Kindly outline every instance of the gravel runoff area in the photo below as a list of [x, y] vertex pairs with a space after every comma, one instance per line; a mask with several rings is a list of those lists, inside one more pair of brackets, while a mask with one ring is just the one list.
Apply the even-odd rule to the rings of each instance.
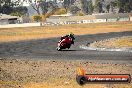
[[109, 62], [101, 62], [85, 60], [33, 60], [26, 58], [28, 59], [16, 59], [0, 58], [0, 88], [132, 88], [132, 83], [128, 84], [87, 84], [83, 86], [81, 86], [77, 84], [75, 79], [77, 72], [77, 68], [80, 67], [84, 68], [85, 69], [87, 74], [128, 74], [132, 75], [132, 64], [126, 64], [122, 63], [118, 64]]
[[92, 43], [88, 43], [87, 46], [87, 47], [83, 45], [82, 44], [81, 48], [95, 50], [110, 51], [123, 51], [132, 52], [132, 36], [123, 36], [121, 37], [117, 37], [103, 40], [99, 41], [96, 41]]
[[119, 37], [107, 39], [100, 41], [95, 41], [95, 42], [90, 44], [90, 47], [97, 48], [95, 47], [100, 48], [132, 48], [132, 36], [122, 36], [124, 37]]

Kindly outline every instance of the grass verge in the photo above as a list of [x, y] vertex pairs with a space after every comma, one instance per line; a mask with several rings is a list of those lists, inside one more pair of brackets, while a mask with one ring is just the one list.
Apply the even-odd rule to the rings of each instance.
[[12, 28], [2, 29], [1, 27], [0, 32], [0, 42], [4, 42], [17, 41], [26, 40], [35, 39], [39, 39], [53, 37], [58, 37], [63, 35], [68, 34], [71, 32], [72, 32], [76, 35], [93, 34], [101, 33], [116, 32], [128, 31], [132, 31], [132, 22], [113, 22], [115, 23], [111, 22], [113, 23], [99, 23], [83, 24], [76, 24], [70, 25], [56, 26], [40, 27], [35, 27], [19, 28]]

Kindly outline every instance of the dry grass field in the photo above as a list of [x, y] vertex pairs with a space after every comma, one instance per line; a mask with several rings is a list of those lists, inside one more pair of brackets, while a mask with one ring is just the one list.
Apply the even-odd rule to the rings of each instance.
[[95, 42], [90, 44], [90, 47], [97, 48], [132, 48], [132, 36], [122, 36], [124, 37], [120, 37], [112, 38], [100, 41], [95, 41]]
[[85, 69], [87, 74], [128, 74], [132, 74], [132, 68], [131, 70], [132, 64], [127, 64], [127, 65], [122, 63], [118, 64], [109, 62], [105, 63], [106, 62], [100, 62], [84, 60], [43, 60], [31, 60], [24, 59], [26, 60], [10, 59], [1, 59], [0, 62], [0, 76], [2, 80], [0, 80], [0, 88], [132, 88], [132, 83], [128, 84], [110, 84], [112, 85], [106, 84], [88, 84], [81, 86], [78, 84], [77, 84], [76, 80], [77, 68], [81, 66], [84, 70]]
[[93, 34], [101, 33], [116, 32], [128, 31], [132, 31], [132, 22], [114, 22], [116, 23], [111, 22], [113, 23], [105, 23], [83, 24], [66, 25], [60, 26], [52, 26], [44, 27], [46, 26], [40, 27], [36, 27], [20, 28], [10, 28], [4, 29], [0, 28], [0, 42], [19, 41], [22, 40], [39, 39], [43, 38], [56, 37], [64, 35], [69, 33], [72, 32], [76, 35]]

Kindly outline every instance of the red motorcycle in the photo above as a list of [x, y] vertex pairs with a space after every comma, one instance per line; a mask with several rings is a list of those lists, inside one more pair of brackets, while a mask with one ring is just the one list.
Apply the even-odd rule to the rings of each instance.
[[63, 39], [58, 42], [58, 47], [56, 49], [59, 51], [63, 49], [69, 48], [68, 49], [71, 47], [72, 41], [73, 41], [71, 37], [67, 37]]

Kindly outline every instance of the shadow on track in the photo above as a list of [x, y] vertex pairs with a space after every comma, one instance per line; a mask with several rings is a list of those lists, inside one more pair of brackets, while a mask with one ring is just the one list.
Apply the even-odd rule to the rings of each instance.
[[64, 49], [66, 50], [60, 50], [63, 51], [85, 51], [83, 50], [70, 50]]

